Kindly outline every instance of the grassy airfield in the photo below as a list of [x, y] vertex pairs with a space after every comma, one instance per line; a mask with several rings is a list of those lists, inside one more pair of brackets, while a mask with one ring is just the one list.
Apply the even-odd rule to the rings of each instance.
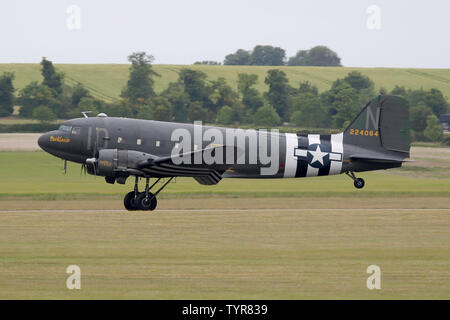
[[[289, 299], [315, 298], [372, 299], [450, 298], [450, 166], [449, 149], [413, 148], [413, 155], [417, 161], [400, 170], [360, 174], [367, 180], [364, 190], [355, 190], [347, 176], [278, 180], [224, 180], [217, 186], [201, 186], [191, 179], [179, 179], [168, 187], [160, 199], [158, 210], [152, 213], [122, 211], [122, 196], [133, 186], [107, 185], [101, 177], [80, 176], [79, 166], [69, 164], [67, 176], [61, 173], [62, 162], [42, 152], [0, 152], [0, 299], [21, 298], [27, 299], [122, 298], [147, 299]], [[66, 290], [66, 267], [72, 264], [80, 265], [82, 276], [82, 290]], [[366, 289], [366, 268], [373, 264], [380, 266], [382, 274], [382, 290]]]
[[[269, 69], [277, 68], [285, 71], [291, 85], [297, 87], [300, 82], [308, 80], [318, 87], [320, 91], [328, 90], [335, 79], [344, 77], [350, 72], [356, 70], [369, 77], [374, 81], [377, 89], [381, 86], [390, 91], [396, 84], [413, 89], [418, 89], [422, 87], [425, 89], [436, 88], [441, 90], [445, 96], [450, 97], [450, 69], [410, 69], [388, 68], [363, 68], [341, 67], [297, 67], [243, 66], [217, 66], [195, 65], [154, 65], [154, 70], [162, 76], [155, 78], [155, 91], [160, 92], [167, 88], [168, 84], [177, 80], [179, 71], [183, 68], [190, 68], [205, 72], [209, 80], [213, 80], [223, 76], [231, 86], [237, 88], [237, 73], [250, 73], [258, 75], [259, 81], [256, 88], [262, 92], [267, 90], [264, 80]], [[65, 74], [65, 82], [70, 85], [80, 82], [96, 97], [109, 101], [117, 99], [128, 78], [129, 72], [129, 64], [54, 64], [57, 69]], [[14, 86], [19, 90], [32, 81], [41, 81], [40, 66], [37, 62], [36, 64], [0, 64], [0, 73], [7, 72], [15, 72]]]

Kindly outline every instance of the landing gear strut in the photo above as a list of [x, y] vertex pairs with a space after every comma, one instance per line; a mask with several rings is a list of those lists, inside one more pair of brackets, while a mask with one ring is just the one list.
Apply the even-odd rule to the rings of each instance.
[[157, 190], [154, 194], [149, 191], [162, 179], [158, 178], [150, 187], [149, 182], [150, 178], [146, 177], [146, 184], [144, 192], [139, 192], [138, 187], [138, 178], [136, 175], [135, 182], [134, 191], [129, 192], [124, 199], [124, 205], [126, 209], [130, 211], [137, 210], [151, 211], [157, 208], [157, 200], [156, 196], [170, 183], [173, 177], [169, 178], [163, 185], [162, 187]]
[[365, 183], [364, 179], [356, 177], [353, 171], [349, 172], [346, 172], [346, 173], [354, 182], [354, 184], [355, 188], [360, 189], [364, 187]]

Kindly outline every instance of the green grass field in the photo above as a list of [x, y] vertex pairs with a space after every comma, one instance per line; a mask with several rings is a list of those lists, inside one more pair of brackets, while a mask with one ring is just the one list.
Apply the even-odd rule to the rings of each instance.
[[[364, 190], [354, 190], [351, 180], [345, 175], [305, 179], [255, 180], [226, 179], [216, 186], [201, 186], [192, 179], [179, 179], [168, 187], [159, 200], [158, 210], [153, 213], [122, 211], [122, 197], [133, 185], [107, 185], [101, 177], [80, 176], [79, 166], [69, 164], [67, 176], [62, 174], [62, 161], [42, 152], [0, 152], [0, 299], [282, 299], [414, 299], [450, 299], [450, 171], [448, 149], [418, 148], [412, 151], [417, 162], [402, 169], [359, 174], [367, 180]], [[67, 290], [65, 268], [73, 264], [81, 267], [81, 290]], [[366, 268], [373, 263], [381, 268], [381, 290], [367, 290], [366, 285]]]
[[[329, 89], [333, 81], [344, 76], [355, 69], [370, 77], [376, 83], [376, 88], [383, 87], [390, 91], [397, 84], [412, 89], [425, 88], [423, 89], [438, 88], [448, 97], [450, 97], [450, 69], [406, 69], [384, 68], [357, 68], [335, 67], [276, 67], [285, 70], [292, 86], [297, 86], [302, 81], [308, 80], [317, 86], [321, 91]], [[56, 68], [65, 74], [65, 81], [70, 85], [80, 82], [88, 88], [94, 96], [107, 100], [118, 98], [128, 78], [129, 65], [112, 64], [55, 64]], [[154, 65], [154, 70], [162, 76], [155, 79], [155, 88], [158, 93], [164, 90], [169, 83], [177, 80], [179, 70], [186, 67], [205, 72], [210, 80], [223, 77], [236, 89], [237, 73], [253, 73], [259, 75], [259, 81], [257, 88], [261, 91], [266, 91], [267, 89], [264, 83], [264, 79], [268, 70], [274, 67], [258, 66], [216, 66], [194, 65]], [[7, 71], [15, 72], [16, 76], [14, 84], [17, 89], [21, 89], [31, 81], [41, 81], [40, 64], [0, 64], [0, 73]]]
[[[331, 194], [347, 196], [393, 196], [407, 194], [450, 195], [450, 179], [444, 179], [436, 177], [431, 178], [427, 177], [419, 179], [412, 174], [404, 175], [389, 174], [390, 171], [366, 173], [360, 174], [367, 180], [367, 186], [356, 194], [352, 181], [344, 175], [306, 179], [281, 179], [271, 180], [225, 179], [215, 186], [204, 186], [197, 183], [193, 178], [179, 178], [164, 191], [163, 196], [177, 196], [184, 197], [204, 195], [247, 196], [255, 197], [292, 196], [300, 197], [307, 196], [327, 196]], [[0, 152], [0, 175], [3, 181], [9, 182], [0, 184], [0, 196], [12, 195], [19, 196], [37, 196], [50, 197], [96, 195], [121, 195], [132, 189], [133, 179], [128, 179], [127, 185], [114, 185], [106, 184], [103, 178], [89, 175], [80, 175], [80, 165], [68, 162], [68, 171], [66, 175], [62, 173], [63, 161], [44, 152]]]

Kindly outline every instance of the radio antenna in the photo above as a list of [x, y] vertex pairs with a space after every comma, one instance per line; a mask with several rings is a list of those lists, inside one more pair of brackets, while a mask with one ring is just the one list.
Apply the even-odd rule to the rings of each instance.
[[82, 111], [81, 113], [83, 114], [84, 118], [88, 118], [87, 114], [90, 113], [92, 113], [92, 111]]

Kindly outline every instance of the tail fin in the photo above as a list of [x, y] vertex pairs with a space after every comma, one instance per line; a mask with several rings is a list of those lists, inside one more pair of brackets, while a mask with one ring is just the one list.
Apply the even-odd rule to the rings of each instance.
[[409, 157], [410, 143], [410, 132], [409, 111], [408, 102], [400, 97], [387, 95], [385, 96], [380, 96], [374, 99], [367, 104], [344, 132], [344, 143], [376, 152], [386, 154], [386, 158], [393, 157], [400, 160]]

